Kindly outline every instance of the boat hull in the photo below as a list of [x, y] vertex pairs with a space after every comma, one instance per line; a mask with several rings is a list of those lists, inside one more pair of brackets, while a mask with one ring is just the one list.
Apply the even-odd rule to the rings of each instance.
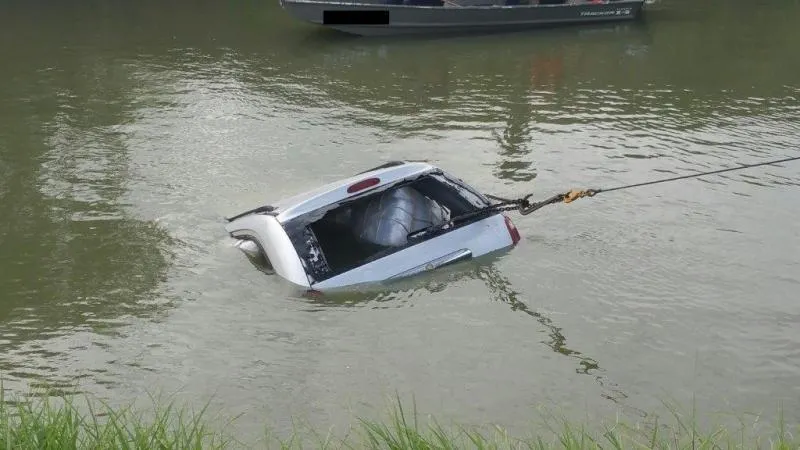
[[623, 0], [592, 4], [548, 5], [480, 6], [431, 6], [367, 3], [348, 3], [308, 0], [282, 0], [281, 4], [290, 14], [301, 20], [356, 35], [369, 36], [415, 34], [469, 33], [480, 32], [517, 31], [548, 26], [630, 20], [636, 19], [640, 15], [644, 2]]

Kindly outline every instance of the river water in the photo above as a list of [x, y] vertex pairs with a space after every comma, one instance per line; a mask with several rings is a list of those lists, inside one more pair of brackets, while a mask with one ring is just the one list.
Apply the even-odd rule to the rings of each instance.
[[394, 159], [428, 160], [485, 191], [509, 197], [531, 192], [539, 199], [574, 187], [606, 187], [800, 154], [800, 58], [796, 48], [800, 3], [667, 0], [651, 4], [642, 23], [441, 39], [361, 39], [323, 31], [290, 19], [275, 2], [158, 1], [62, 3], [44, 1], [6, 2], [0, 8], [0, 368], [5, 389], [19, 394], [53, 387], [59, 392], [86, 392], [122, 405], [159, 391], [236, 416], [243, 436], [257, 437], [264, 423], [287, 431], [294, 416], [325, 428], [383, 412], [395, 394], [442, 420], [470, 424], [496, 423], [524, 432], [542, 405], [578, 417], [652, 413], [667, 399], [689, 406], [693, 396], [700, 412], [777, 414], [782, 403], [787, 420], [800, 420], [800, 231], [800, 165], [773, 166], [605, 194], [514, 218], [524, 240], [502, 258], [418, 279], [392, 290], [317, 300], [291, 296], [277, 280], [256, 270], [225, 236], [222, 217]]

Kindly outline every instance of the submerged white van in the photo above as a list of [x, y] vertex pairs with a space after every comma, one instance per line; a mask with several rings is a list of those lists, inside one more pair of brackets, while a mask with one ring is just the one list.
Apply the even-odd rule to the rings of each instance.
[[229, 218], [225, 230], [236, 240], [234, 244], [252, 258], [257, 258], [274, 273], [301, 289], [320, 292], [359, 285], [392, 281], [469, 259], [509, 249], [517, 244], [521, 237], [509, 217], [494, 210], [480, 211], [491, 204], [487, 197], [435, 166], [426, 163], [397, 161], [385, 164], [345, 179], [270, 205], [262, 206]]

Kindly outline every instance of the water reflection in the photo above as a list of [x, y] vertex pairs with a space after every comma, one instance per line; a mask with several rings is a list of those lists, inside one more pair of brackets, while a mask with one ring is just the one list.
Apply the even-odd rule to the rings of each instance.
[[430, 294], [444, 292], [450, 285], [466, 280], [480, 280], [487, 289], [490, 301], [508, 305], [512, 311], [517, 311], [532, 317], [548, 336], [548, 340], [540, 341], [554, 352], [577, 361], [576, 373], [591, 376], [604, 390], [603, 397], [639, 415], [643, 415], [642, 411], [625, 404], [624, 400], [628, 397], [620, 387], [610, 380], [597, 360], [567, 345], [567, 339], [563, 330], [547, 315], [530, 307], [528, 303], [519, 298], [523, 295], [513, 287], [511, 281], [496, 268], [497, 257], [491, 257], [447, 267], [415, 277], [380, 285], [374, 285], [347, 292], [337, 292], [303, 297], [310, 306], [307, 312], [322, 312], [326, 308], [338, 308], [367, 307], [375, 309], [404, 307], [416, 297], [428, 298]]
[[[413, 41], [346, 41], [305, 50], [301, 59], [276, 54], [268, 66], [275, 73], [303, 81], [303, 91], [287, 90], [282, 81], [251, 86], [289, 102], [310, 103], [327, 107], [333, 119], [377, 129], [396, 138], [451, 139], [469, 132], [469, 140], [490, 140], [495, 146], [494, 176], [511, 183], [533, 181], [541, 154], [563, 146], [568, 136], [574, 151], [591, 151], [609, 158], [642, 158], [671, 157], [697, 165], [697, 152], [714, 154], [710, 144], [731, 149], [742, 149], [753, 155], [760, 151], [770, 152], [780, 144], [758, 150], [746, 144], [754, 129], [764, 129], [750, 117], [776, 124], [790, 119], [793, 104], [791, 87], [782, 87], [793, 77], [793, 61], [769, 74], [759, 74], [759, 83], [751, 83], [751, 75], [741, 70], [713, 83], [696, 82], [710, 73], [706, 55], [726, 52], [721, 48], [703, 46], [701, 54], [686, 55], [685, 65], [669, 54], [670, 46], [653, 46], [664, 29], [634, 24], [536, 34], [427, 42]], [[741, 58], [767, 59], [762, 50], [745, 44]], [[705, 37], [709, 30], [691, 23], [689, 34]], [[247, 62], [250, 72], [262, 71], [263, 63]], [[678, 66], [680, 75], [691, 73], [691, 84], [673, 74]], [[739, 119], [752, 125], [737, 128], [732, 122]], [[711, 131], [726, 130], [728, 135]], [[779, 54], [788, 48], [774, 49]]]
[[[794, 51], [779, 38], [794, 28], [778, 26], [768, 28], [776, 36], [776, 45], [766, 50], [737, 35], [739, 58], [710, 58], [727, 53], [728, 40], [710, 39], [717, 32], [699, 22], [686, 20], [701, 11], [689, 2], [681, 1], [671, 9], [657, 8], [646, 22], [507, 35], [426, 40], [414, 39], [366, 40], [303, 26], [288, 19], [277, 4], [224, 7], [201, 1], [190, 21], [174, 20], [173, 11], [155, 3], [141, 3], [135, 11], [153, 23], [145, 56], [140, 54], [126, 41], [115, 42], [115, 54], [144, 61], [194, 77], [214, 78], [219, 61], [253, 93], [264, 93], [288, 106], [328, 108], [329, 119], [380, 129], [381, 139], [419, 137], [436, 139], [470, 131], [469, 140], [491, 140], [496, 147], [493, 175], [508, 182], [531, 182], [535, 177], [538, 157], [570, 135], [581, 141], [609, 133], [611, 144], [586, 148], [611, 158], [623, 155], [650, 157], [672, 155], [682, 147], [703, 144], [704, 127], [725, 125], [718, 118], [760, 115], [767, 120], [786, 119], [787, 110], [780, 103], [793, 90], [796, 60], [777, 67], [760, 62], [776, 59], [771, 55]], [[708, 77], [721, 71], [715, 64], [749, 60], [751, 67], [772, 67], [768, 73], [732, 68], [724, 79]], [[704, 5], [700, 10], [725, 11], [724, 24], [738, 24], [742, 10]], [[680, 25], [679, 39], [690, 38], [705, 45], [654, 45], [664, 39], [671, 39]], [[677, 139], [671, 130], [698, 130], [696, 140]], [[776, 8], [762, 12], [772, 20], [792, 15]], [[121, 19], [124, 9], [106, 9], [111, 24]], [[673, 48], [691, 48], [693, 53], [675, 57]], [[673, 11], [681, 11], [681, 22], [670, 23]], [[123, 21], [126, 34], [142, 33]], [[755, 96], [765, 100], [761, 103], [751, 101]], [[630, 149], [632, 139], [638, 141], [635, 149]], [[612, 123], [616, 132], [607, 131]]]
[[643, 416], [644, 412], [630, 405], [626, 404], [625, 399], [629, 397], [618, 385], [610, 380], [597, 360], [567, 346], [567, 340], [560, 327], [555, 324], [547, 315], [531, 309], [527, 304], [519, 299], [521, 294], [514, 289], [510, 281], [491, 265], [479, 267], [475, 272], [475, 276], [484, 281], [492, 294], [492, 300], [502, 302], [509, 305], [513, 311], [520, 311], [532, 317], [547, 330], [549, 340], [541, 341], [555, 352], [574, 359], [578, 361], [577, 373], [592, 376], [605, 391], [601, 395], [605, 398], [625, 408], [628, 412]]
[[75, 372], [68, 369], [76, 356], [103, 347], [103, 335], [117, 335], [121, 326], [138, 317], [156, 317], [170, 308], [170, 301], [157, 296], [158, 285], [164, 281], [170, 262], [170, 248], [175, 244], [165, 230], [153, 222], [134, 217], [126, 210], [127, 150], [114, 127], [131, 119], [131, 75], [115, 62], [91, 50], [84, 53], [75, 48], [46, 55], [33, 53], [6, 68], [7, 77], [0, 92], [0, 115], [7, 130], [26, 130], [4, 135], [5, 150], [0, 156], [4, 187], [0, 210], [4, 234], [0, 242], [0, 299], [0, 371], [6, 382], [26, 378], [34, 388], [47, 386], [62, 391], [88, 375], [103, 383], [103, 368], [95, 372]]

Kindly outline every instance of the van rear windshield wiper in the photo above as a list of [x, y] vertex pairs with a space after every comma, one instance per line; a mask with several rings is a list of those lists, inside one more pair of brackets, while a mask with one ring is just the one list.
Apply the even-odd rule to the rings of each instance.
[[492, 211], [495, 205], [489, 205], [489, 206], [477, 209], [453, 218], [438, 225], [432, 225], [410, 233], [406, 236], [408, 240], [418, 238], [425, 235], [455, 226], [456, 222], [462, 222], [475, 216]]

